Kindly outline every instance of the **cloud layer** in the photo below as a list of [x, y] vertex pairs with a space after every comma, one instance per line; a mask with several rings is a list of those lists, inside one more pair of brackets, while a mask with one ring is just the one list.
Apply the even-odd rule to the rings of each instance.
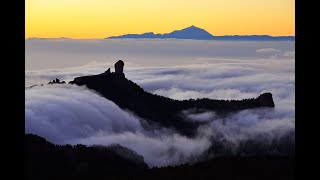
[[[163, 66], [186, 65], [194, 63], [198, 63], [199, 59], [213, 58], [226, 59], [259, 59], [263, 58], [268, 59], [274, 55], [274, 53], [256, 53], [262, 49], [274, 49], [282, 53], [295, 50], [295, 43], [288, 41], [266, 41], [262, 42], [246, 41], [228, 41], [196, 40], [177, 40], [173, 39], [167, 40], [146, 40], [142, 39], [138, 40], [131, 39], [83, 40], [61, 39], [29, 39], [25, 41], [25, 47], [26, 51], [25, 56], [26, 61], [25, 64], [26, 70], [58, 69], [79, 66], [93, 62], [113, 64], [116, 60], [121, 59], [125, 60], [126, 64], [130, 64], [130, 66], [141, 67]], [[283, 56], [284, 59], [293, 58]]]
[[26, 124], [25, 129], [26, 133], [32, 133], [37, 134], [46, 138], [53, 143], [62, 144], [82, 144], [93, 145], [91, 144], [108, 145], [117, 143], [129, 148], [144, 156], [146, 162], [150, 166], [165, 166], [171, 164], [177, 164], [185, 162], [192, 157], [201, 155], [210, 145], [209, 139], [205, 137], [201, 136], [191, 139], [182, 136], [166, 129], [145, 130], [142, 126], [139, 118], [127, 112], [122, 110], [112, 102], [83, 87], [79, 87], [74, 85], [49, 85], [51, 86], [36, 87], [26, 90], [26, 107], [25, 111], [26, 115]]
[[[42, 52], [51, 57], [68, 58], [70, 54], [83, 50], [83, 56], [102, 53], [105, 47], [109, 47], [117, 52], [118, 47], [127, 56], [129, 62], [125, 59], [125, 76], [150, 92], [176, 99], [202, 98], [225, 99], [239, 99], [256, 97], [263, 92], [272, 92], [275, 104], [275, 109], [260, 109], [246, 110], [223, 117], [216, 116], [214, 112], [204, 112], [198, 113], [188, 110], [181, 112], [187, 121], [199, 121], [207, 123], [198, 129], [198, 134], [194, 139], [184, 137], [170, 130], [161, 128], [160, 129], [146, 130], [142, 125], [143, 120], [120, 108], [112, 102], [85, 88], [69, 85], [56, 85], [26, 88], [26, 132], [40, 135], [55, 143], [86, 144], [101, 144], [106, 145], [117, 143], [132, 149], [144, 157], [149, 166], [158, 166], [173, 165], [186, 162], [199, 158], [208, 151], [216, 148], [215, 143], [219, 142], [235, 152], [242, 147], [243, 142], [252, 140], [264, 144], [271, 144], [275, 142], [283, 143], [283, 139], [289, 137], [290, 143], [294, 143], [295, 123], [295, 73], [294, 46], [283, 42], [279, 44], [274, 42], [239, 42], [175, 41], [171, 40], [161, 41], [114, 41], [112, 46], [106, 42], [77, 42], [73, 40], [59, 44], [62, 48], [57, 50], [51, 42], [41, 48], [40, 43], [30, 42], [26, 51], [34, 55]], [[109, 62], [99, 61], [90, 61], [81, 66], [72, 66], [64, 68], [34, 70], [26, 69], [26, 87], [35, 84], [45, 84], [51, 80], [57, 78], [61, 80], [69, 81], [78, 76], [102, 73], [108, 68], [113, 66], [115, 59]], [[167, 51], [170, 56], [171, 66], [164, 66], [159, 62]], [[55, 56], [56, 52], [61, 51], [65, 45], [69, 45], [64, 55]], [[151, 61], [145, 64], [131, 59], [138, 59], [142, 57], [143, 62]], [[147, 45], [151, 51], [141, 51]], [[208, 50], [213, 47], [219, 47], [212, 51]], [[140, 50], [143, 55], [137, 55]], [[189, 49], [189, 54], [183, 53]], [[172, 46], [172, 50], [165, 48]], [[93, 52], [87, 52], [91, 48]], [[183, 64], [181, 60], [187, 60]], [[273, 152], [278, 151], [271, 148]], [[191, 55], [185, 59], [186, 55]], [[31, 56], [36, 58], [41, 56]]]

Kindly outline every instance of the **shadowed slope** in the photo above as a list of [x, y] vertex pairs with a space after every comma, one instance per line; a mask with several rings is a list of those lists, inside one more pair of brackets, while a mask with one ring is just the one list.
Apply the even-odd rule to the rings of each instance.
[[[192, 164], [185, 164], [173, 167], [172, 166], [159, 168], [148, 168], [141, 159], [141, 157], [129, 149], [118, 145], [114, 146], [100, 147], [89, 147], [82, 145], [70, 146], [72, 145], [55, 145], [38, 136], [30, 134], [25, 134], [25, 142], [24, 154], [25, 152], [24, 178], [36, 180], [39, 179], [87, 179], [85, 180], [106, 179], [126, 180], [133, 179], [182, 179], [186, 180], [191, 179], [243, 179], [247, 180], [266, 179], [279, 179], [283, 180], [288, 179], [294, 179], [295, 163], [294, 158], [283, 156], [265, 156], [247, 157], [235, 156], [218, 158]], [[129, 159], [127, 158], [130, 153], [132, 157]], [[126, 156], [122, 156], [125, 152]]]
[[[149, 167], [143, 162], [143, 157], [137, 154], [133, 151], [120, 145], [104, 146], [93, 146], [77, 145], [73, 146], [69, 145], [56, 145], [39, 136], [31, 134], [25, 134], [24, 141], [25, 169], [25, 179], [63, 179], [72, 178], [95, 179], [105, 176], [112, 177], [121, 175], [124, 170], [128, 172], [133, 171], [138, 172]], [[122, 155], [126, 153], [126, 157]]]

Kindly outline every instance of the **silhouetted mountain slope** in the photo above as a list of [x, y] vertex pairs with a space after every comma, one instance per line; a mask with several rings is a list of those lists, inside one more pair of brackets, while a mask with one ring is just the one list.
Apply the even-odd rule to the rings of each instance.
[[[265, 180], [273, 180], [282, 179], [280, 180], [294, 179], [294, 175], [295, 163], [294, 158], [286, 156], [260, 156], [248, 157], [234, 156], [217, 158], [200, 162], [193, 164], [187, 164], [171, 167], [154, 168], [150, 169], [141, 161], [141, 157], [129, 149], [117, 145], [104, 147], [102, 146], [89, 147], [82, 145], [70, 146], [72, 145], [54, 145], [43, 138], [32, 134], [25, 134], [25, 146], [24, 150], [25, 156], [24, 173], [25, 179], [39, 180], [46, 179], [50, 179], [54, 180], [61, 179], [93, 180], [104, 179], [126, 180], [137, 179], [141, 180], [148, 179], [182, 179], [186, 180], [193, 179], [226, 179]], [[122, 153], [127, 154], [130, 158], [118, 155]]]
[[218, 158], [211, 160], [190, 165], [187, 164], [179, 166], [173, 167], [156, 168], [150, 169], [141, 173], [136, 173], [135, 177], [138, 179], [151, 179], [155, 180], [162, 179], [182, 179], [186, 180], [211, 179], [226, 180], [224, 179], [237, 180], [282, 180], [293, 180], [294, 178], [295, 163], [293, 158], [291, 158], [280, 156], [265, 156], [261, 157], [228, 157]]
[[232, 41], [293, 41], [295, 40], [295, 36], [278, 36], [260, 35], [229, 35], [225, 36], [214, 36], [213, 40], [217, 40]]
[[271, 93], [264, 93], [255, 99], [235, 100], [214, 100], [205, 98], [196, 100], [192, 99], [188, 100], [176, 100], [161, 96], [149, 93], [144, 90], [137, 84], [125, 78], [123, 71], [114, 73], [106, 72], [101, 74], [89, 76], [78, 77], [69, 83], [81, 86], [83, 85], [97, 92], [106, 98], [112, 101], [122, 108], [130, 110], [140, 117], [142, 117], [150, 123], [157, 124], [169, 128], [173, 128], [177, 130], [181, 133], [189, 136], [193, 134], [196, 128], [199, 123], [187, 121], [182, 117], [181, 113], [183, 110], [194, 109], [198, 111], [202, 111], [206, 110], [215, 111], [218, 115], [222, 115], [226, 113], [252, 108], [267, 107], [275, 107]]
[[176, 30], [170, 33], [162, 34], [155, 34], [152, 32], [140, 34], [128, 34], [120, 36], [114, 36], [107, 38], [109, 39], [128, 38], [158, 38], [162, 39], [167, 38], [188, 39], [196, 39], [200, 40], [211, 39], [214, 37], [212, 35], [203, 29], [196, 27], [192, 25], [192, 26], [185, 28], [181, 30]]
[[295, 40], [295, 36], [279, 36], [257, 35], [248, 35], [242, 36], [238, 35], [228, 36], [214, 36], [205, 30], [192, 25], [192, 26], [180, 30], [176, 30], [170, 33], [160, 34], [155, 34], [152, 32], [145, 33], [141, 34], [127, 34], [119, 36], [112, 36], [106, 39], [114, 39], [131, 38], [135, 38], [140, 39], [138, 38], [155, 39], [164, 39], [168, 38], [183, 39], [205, 40], [239, 40], [260, 41], [277, 40], [282, 41]]
[[121, 175], [124, 172], [128, 172], [133, 171], [137, 172], [141, 170], [147, 169], [147, 165], [143, 162], [143, 157], [129, 149], [118, 145], [106, 146], [90, 146], [78, 145], [74, 146], [68, 145], [54, 145], [43, 138], [36, 135], [26, 134], [24, 143], [25, 171], [25, 179], [60, 179], [80, 177], [86, 179], [96, 179], [99, 177], [109, 177]]
[[212, 35], [203, 29], [196, 27], [192, 25], [192, 26], [186, 28], [181, 30], [177, 30], [170, 33], [164, 34], [163, 33], [162, 38], [169, 38], [186, 39], [196, 39], [200, 40], [211, 39], [214, 37]]

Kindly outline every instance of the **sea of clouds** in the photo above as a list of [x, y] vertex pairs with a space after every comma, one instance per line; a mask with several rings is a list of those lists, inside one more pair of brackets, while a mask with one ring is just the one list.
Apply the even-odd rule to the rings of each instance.
[[[242, 142], [252, 140], [268, 144], [281, 141], [284, 137], [288, 137], [294, 144], [295, 122], [295, 73], [294, 42], [242, 42], [175, 40], [71, 40], [59, 39], [53, 40], [31, 39], [26, 41], [26, 49], [25, 132], [39, 135], [54, 143], [63, 144], [99, 144], [106, 145], [117, 143], [132, 149], [142, 156], [150, 167], [172, 165], [188, 162], [202, 156], [217, 141], [222, 142], [235, 151], [240, 147]], [[124, 60], [126, 77], [150, 92], [176, 99], [202, 98], [225, 99], [234, 99], [253, 98], [264, 92], [272, 92], [275, 104], [275, 109], [266, 108], [246, 110], [235, 113], [223, 118], [216, 116], [214, 112], [194, 113], [188, 110], [181, 112], [187, 121], [199, 121], [207, 123], [198, 129], [197, 137], [189, 138], [168, 129], [162, 128], [145, 130], [142, 125], [143, 119], [134, 115], [128, 110], [120, 109], [117, 105], [85, 87], [66, 84], [62, 85], [45, 85], [51, 80], [57, 78], [68, 82], [79, 76], [102, 73], [110, 67], [113, 72], [113, 65], [119, 58]], [[44, 84], [44, 86], [28, 87], [35, 84]]]

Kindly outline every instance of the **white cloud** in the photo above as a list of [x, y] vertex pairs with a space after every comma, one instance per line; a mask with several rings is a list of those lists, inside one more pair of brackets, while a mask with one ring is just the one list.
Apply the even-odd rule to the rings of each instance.
[[[272, 92], [275, 104], [275, 109], [267, 109], [247, 110], [235, 113], [223, 118], [216, 116], [214, 112], [191, 113], [185, 110], [186, 120], [209, 122], [208, 126], [199, 128], [198, 136], [193, 139], [184, 137], [167, 129], [161, 129], [150, 131], [145, 130], [140, 123], [140, 118], [120, 109], [117, 105], [85, 88], [69, 85], [56, 85], [30, 88], [26, 88], [26, 132], [38, 134], [56, 143], [110, 144], [117, 143], [132, 149], [144, 156], [146, 162], [151, 166], [158, 166], [182, 163], [197, 157], [207, 150], [213, 137], [231, 143], [235, 149], [243, 139], [272, 140], [279, 139], [289, 133], [295, 131], [295, 75], [294, 42], [225, 42], [160, 40], [162, 41], [105, 41], [101, 40], [89, 41], [65, 40], [59, 45], [41, 41], [37, 43], [31, 41], [26, 42], [27, 67], [26, 72], [26, 87], [35, 84], [45, 84], [53, 79], [58, 78], [67, 82], [78, 76], [97, 74], [104, 72], [110, 67], [113, 72], [113, 64], [118, 59], [124, 59], [126, 77], [150, 92], [176, 99], [202, 98], [225, 99], [239, 99], [256, 97], [263, 92]], [[52, 58], [60, 59], [45, 67], [29, 68], [31, 64], [53, 60]], [[267, 58], [262, 53], [268, 52], [279, 53], [273, 59]], [[71, 62], [66, 66], [62, 66], [69, 57]], [[79, 62], [76, 61], [79, 56]]]
[[259, 53], [280, 53], [281, 51], [282, 50], [271, 48], [265, 48], [261, 49], [257, 49], [256, 52]]
[[287, 51], [283, 53], [283, 56], [286, 57], [294, 58], [295, 56], [295, 51]]
[[209, 138], [200, 136], [193, 139], [188, 138], [175, 133], [169, 130], [161, 129], [148, 131], [143, 128], [138, 118], [127, 112], [122, 110], [112, 102], [98, 95], [84, 87], [80, 87], [73, 85], [50, 85], [48, 86], [35, 87], [26, 90], [25, 109], [25, 132], [39, 135], [54, 143], [61, 144], [76, 144], [80, 143], [89, 145], [96, 144], [108, 145], [117, 143], [134, 150], [139, 154], [143, 155], [146, 162], [149, 166], [162, 166], [178, 164], [188, 161], [190, 158], [200, 156], [210, 145]]

